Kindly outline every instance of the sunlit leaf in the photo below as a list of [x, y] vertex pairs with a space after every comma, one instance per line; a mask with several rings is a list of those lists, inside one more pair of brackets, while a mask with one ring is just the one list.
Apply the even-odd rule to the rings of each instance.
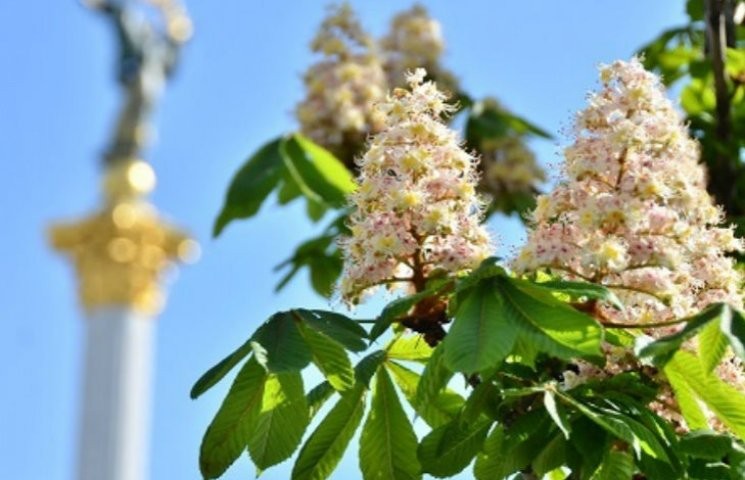
[[421, 478], [421, 467], [417, 458], [417, 439], [388, 374], [384, 368], [377, 372], [371, 407], [362, 430], [359, 455], [361, 472], [365, 480], [404, 480]]
[[290, 457], [299, 445], [309, 421], [309, 414], [307, 402], [300, 373], [296, 372], [270, 374], [266, 381], [261, 402], [261, 409], [251, 430], [248, 441], [248, 450], [251, 458], [256, 466], [262, 470], [281, 462]]
[[366, 387], [360, 383], [354, 388], [345, 393], [312, 433], [301, 449], [292, 471], [292, 480], [320, 480], [329, 478], [341, 459], [349, 443], [360, 424], [365, 410], [365, 403]]
[[463, 397], [452, 391], [447, 389], [437, 392], [428, 402], [420, 402], [417, 396], [417, 388], [421, 378], [419, 374], [395, 362], [386, 362], [386, 366], [392, 375], [394, 380], [414, 410], [429, 426], [434, 428], [452, 421], [457, 415], [464, 402]]
[[496, 285], [492, 280], [487, 280], [461, 294], [453, 324], [443, 342], [445, 364], [451, 370], [471, 374], [497, 366], [511, 352], [519, 331], [513, 319], [506, 309], [504, 299], [496, 289]]
[[297, 320], [292, 312], [280, 312], [275, 314], [266, 322], [259, 327], [253, 335], [250, 343], [257, 361], [269, 371], [274, 373], [296, 371], [300, 371], [310, 363], [312, 357], [309, 347], [298, 329]]
[[321, 333], [309, 326], [301, 325], [300, 332], [311, 352], [313, 362], [318, 368], [332, 387], [338, 391], [343, 391], [352, 387], [355, 381], [354, 376], [354, 371], [345, 350], [341, 344]]
[[240, 455], [246, 448], [256, 419], [261, 412], [264, 384], [267, 377], [267, 373], [252, 356], [242, 367], [205, 434], [201, 444], [199, 464], [202, 475], [206, 478], [218, 478]]

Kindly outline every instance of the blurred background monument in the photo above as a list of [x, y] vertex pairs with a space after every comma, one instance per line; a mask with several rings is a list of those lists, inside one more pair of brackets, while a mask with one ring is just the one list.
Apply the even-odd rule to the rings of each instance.
[[142, 156], [154, 131], [149, 123], [155, 103], [177, 63], [181, 47], [191, 35], [191, 22], [182, 5], [174, 0], [100, 0], [85, 2], [86, 6], [110, 23], [115, 32], [119, 50], [117, 78], [123, 93], [122, 105], [115, 123], [112, 137], [103, 154], [102, 205], [89, 216], [74, 222], [55, 225], [50, 230], [51, 245], [71, 259], [77, 274], [80, 303], [85, 311], [87, 339], [77, 478], [81, 480], [141, 480], [147, 478], [150, 396], [155, 318], [164, 305], [164, 293], [160, 284], [161, 273], [174, 261], [187, 260], [195, 254], [198, 245], [179, 230], [167, 224], [146, 198], [155, 186], [155, 172]]

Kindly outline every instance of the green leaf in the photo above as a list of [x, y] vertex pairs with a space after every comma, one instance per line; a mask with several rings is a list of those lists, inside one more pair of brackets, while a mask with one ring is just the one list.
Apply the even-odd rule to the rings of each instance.
[[694, 429], [705, 429], [709, 428], [707, 417], [694, 390], [690, 385], [683, 374], [674, 368], [665, 368], [665, 374], [669, 382], [674, 393], [682, 414], [689, 428]]
[[607, 452], [599, 469], [592, 477], [592, 480], [631, 480], [634, 476], [635, 468], [633, 459], [629, 453], [612, 449]]
[[464, 402], [463, 398], [456, 393], [450, 390], [444, 390], [439, 392], [429, 401], [425, 403], [420, 403], [417, 396], [417, 388], [421, 378], [417, 373], [395, 362], [386, 362], [385, 364], [389, 371], [392, 375], [394, 380], [414, 410], [430, 427], [435, 428], [451, 421], [456, 417]]
[[506, 313], [520, 329], [520, 336], [529, 339], [537, 349], [550, 355], [569, 360], [578, 357], [593, 361], [604, 361], [600, 348], [603, 337], [602, 328], [593, 318], [574, 309], [547, 293], [538, 291], [525, 287], [525, 283], [505, 278], [499, 280]]
[[560, 280], [551, 280], [543, 282], [530, 282], [523, 280], [512, 279], [512, 281], [527, 290], [534, 289], [544, 289], [550, 292], [560, 293], [568, 295], [573, 299], [589, 299], [600, 300], [619, 309], [624, 309], [623, 303], [620, 300], [612, 291], [602, 285], [583, 282], [568, 281]]
[[562, 466], [566, 463], [566, 457], [567, 443], [562, 433], [557, 433], [546, 444], [546, 445], [531, 463], [535, 473], [539, 478], [543, 478], [546, 474]]
[[732, 439], [728, 436], [724, 434], [719, 434], [710, 430], [697, 430], [685, 434], [679, 443], [679, 451], [693, 457], [716, 461], [722, 460], [732, 449]]
[[285, 138], [280, 145], [280, 150], [286, 167], [302, 192], [310, 201], [338, 208], [346, 205], [346, 195], [355, 190], [356, 186], [349, 170], [327, 150], [305, 137], [297, 133]]
[[451, 370], [471, 374], [495, 367], [510, 353], [517, 338], [518, 331], [512, 317], [507, 313], [503, 297], [497, 292], [494, 280], [486, 280], [461, 294], [454, 322], [443, 342], [445, 364]]
[[450, 281], [445, 280], [433, 283], [422, 291], [412, 295], [394, 300], [387, 305], [382, 311], [372, 328], [369, 334], [370, 342], [374, 341], [382, 335], [390, 326], [394, 322], [404, 316], [418, 303], [422, 300], [436, 295], [444, 291], [452, 285]]
[[275, 139], [261, 147], [240, 169], [233, 178], [227, 193], [224, 205], [215, 223], [213, 230], [213, 236], [217, 237], [229, 222], [236, 219], [251, 217], [257, 213], [265, 200], [280, 181], [285, 167], [280, 152], [281, 139]]
[[310, 275], [311, 285], [318, 294], [326, 298], [330, 298], [334, 293], [335, 286], [343, 270], [343, 259], [336, 248], [331, 254], [323, 256], [310, 257], [308, 264]]
[[477, 285], [484, 280], [496, 277], [506, 277], [507, 274], [503, 267], [497, 265], [499, 258], [495, 257], [489, 257], [481, 262], [481, 265], [467, 275], [461, 278], [457, 281], [455, 291], [458, 293], [464, 292]]
[[295, 181], [288, 170], [284, 167], [282, 174], [282, 179], [283, 181], [277, 194], [278, 203], [281, 205], [285, 205], [289, 203], [302, 195], [299, 185]]
[[387, 357], [392, 359], [425, 362], [429, 359], [433, 350], [420, 334], [406, 335], [402, 334], [395, 337], [386, 348]]
[[328, 381], [324, 380], [309, 391], [306, 395], [307, 402], [309, 410], [309, 416], [312, 420], [328, 399], [332, 396], [335, 391]]
[[609, 436], [604, 429], [591, 420], [584, 416], [580, 416], [571, 422], [571, 427], [572, 435], [569, 440], [571, 448], [569, 449], [567, 458], [569, 467], [572, 471], [577, 473], [577, 477], [583, 480], [589, 479], [594, 472], [598, 469], [604, 458], [604, 453], [611, 442]]
[[242, 367], [205, 434], [201, 444], [199, 464], [202, 475], [206, 478], [218, 478], [240, 455], [247, 445], [254, 422], [261, 411], [262, 400], [267, 373], [252, 356]]
[[733, 352], [745, 361], [745, 317], [742, 311], [730, 308], [731, 314], [730, 316], [723, 316], [720, 321], [721, 330], [728, 339]]
[[354, 371], [347, 355], [341, 344], [331, 339], [325, 335], [308, 326], [301, 325], [300, 331], [312, 353], [312, 358], [313, 362], [319, 369], [333, 388], [338, 391], [343, 391], [352, 387], [355, 382]]
[[492, 422], [484, 420], [471, 425], [464, 424], [456, 420], [436, 428], [423, 438], [418, 450], [418, 457], [425, 473], [429, 474], [438, 478], [445, 478], [456, 474], [464, 469], [481, 450]]
[[248, 440], [248, 451], [254, 463], [259, 469], [263, 470], [279, 463], [290, 457], [299, 445], [309, 421], [309, 411], [301, 376], [299, 372], [271, 374], [266, 381], [261, 404], [261, 411], [256, 419]]
[[560, 406], [556, 402], [554, 393], [550, 390], [546, 390], [543, 397], [544, 405], [550, 417], [559, 428], [564, 435], [566, 439], [570, 439], [570, 426], [566, 414]]
[[719, 364], [726, 353], [729, 342], [726, 336], [724, 335], [720, 326], [717, 322], [710, 322], [702, 329], [699, 335], [698, 349], [700, 354], [703, 367], [707, 373], [711, 373]]
[[226, 357], [217, 364], [211, 368], [199, 378], [192, 388], [190, 394], [191, 399], [196, 399], [217, 383], [231, 370], [252, 351], [251, 344], [251, 338]]
[[[745, 395], [733, 387], [725, 383], [714, 375], [707, 375], [699, 359], [691, 353], [684, 351], [678, 351], [667, 364], [664, 369], [678, 398], [683, 413], [687, 421], [693, 409], [691, 400], [697, 399], [704, 402], [708, 407], [730, 430], [741, 438], [745, 438]], [[706, 426], [700, 424], [700, 418], [693, 413], [695, 421], [691, 428], [701, 428]], [[681, 401], [680, 386], [684, 386], [685, 392]]]
[[367, 332], [355, 321], [343, 315], [334, 312], [319, 310], [308, 310], [300, 309], [296, 311], [309, 326], [344, 346], [347, 350], [355, 352], [362, 352], [367, 348], [367, 344], [365, 340], [367, 337]]
[[686, 0], [686, 12], [689, 16], [692, 21], [700, 21], [704, 20], [705, 15], [705, 11], [704, 0]]
[[298, 329], [298, 323], [292, 312], [280, 312], [273, 315], [268, 321], [261, 325], [253, 335], [250, 343], [257, 361], [272, 373], [299, 371], [306, 367], [311, 361], [311, 352], [309, 347]]
[[729, 315], [730, 311], [729, 307], [724, 304], [715, 304], [694, 315], [689, 317], [685, 320], [685, 327], [678, 332], [637, 348], [637, 356], [643, 360], [648, 360], [661, 367], [678, 351], [682, 344], [697, 334], [709, 323], [720, 319], [724, 315]]
[[292, 480], [320, 480], [327, 479], [337, 466], [354, 434], [361, 422], [365, 408], [366, 387], [358, 383], [355, 387], [344, 394], [311, 435], [301, 449], [292, 471]]
[[357, 363], [354, 370], [355, 376], [357, 383], [361, 383], [367, 387], [369, 385], [370, 381], [385, 360], [386, 356], [384, 351], [378, 350], [369, 354]]
[[498, 425], [490, 432], [483, 445], [482, 451], [478, 455], [474, 467], [474, 477], [478, 480], [490, 480], [503, 478], [505, 472], [501, 469], [502, 463], [502, 453], [504, 438], [504, 432], [503, 427]]
[[561, 392], [556, 392], [557, 396], [572, 406], [590, 420], [614, 436], [630, 445], [633, 449], [637, 456], [641, 456], [641, 443], [627, 423], [614, 416], [604, 414], [595, 410], [569, 395]]
[[279, 291], [287, 285], [292, 278], [303, 268], [308, 268], [310, 272], [311, 284], [318, 294], [328, 298], [333, 294], [335, 285], [342, 271], [343, 263], [337, 244], [338, 237], [346, 232], [347, 213], [344, 212], [331, 221], [320, 235], [307, 240], [299, 245], [291, 256], [275, 267], [275, 272], [284, 269], [289, 269], [275, 287], [275, 291]]
[[421, 467], [417, 458], [417, 438], [399, 400], [389, 375], [385, 369], [379, 369], [376, 378], [376, 384], [372, 400], [371, 409], [364, 424], [360, 440], [360, 466], [364, 480], [400, 480], [421, 478]]
[[745, 52], [737, 48], [726, 48], [726, 72], [732, 77], [740, 77], [745, 71]]
[[416, 402], [422, 409], [426, 409], [431, 403], [436, 401], [441, 391], [445, 390], [449, 381], [453, 377], [454, 373], [445, 366], [442, 343], [440, 343], [433, 351], [423, 371], [417, 386], [416, 398]]

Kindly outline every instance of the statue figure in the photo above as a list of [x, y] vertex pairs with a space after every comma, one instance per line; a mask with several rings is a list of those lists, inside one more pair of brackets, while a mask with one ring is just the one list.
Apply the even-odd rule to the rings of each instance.
[[183, 7], [175, 0], [86, 0], [86, 5], [105, 16], [114, 25], [119, 45], [118, 80], [125, 92], [126, 97], [118, 117], [114, 135], [104, 155], [105, 164], [137, 160], [148, 139], [149, 129], [148, 121], [158, 96], [177, 63], [181, 46], [191, 36], [191, 23]]

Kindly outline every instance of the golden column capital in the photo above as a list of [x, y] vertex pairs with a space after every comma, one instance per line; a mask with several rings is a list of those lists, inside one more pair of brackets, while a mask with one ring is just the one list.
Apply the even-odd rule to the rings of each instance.
[[127, 306], [141, 313], [156, 314], [163, 308], [164, 296], [159, 282], [162, 272], [175, 261], [186, 261], [198, 254], [199, 245], [179, 230], [165, 223], [152, 206], [141, 197], [150, 192], [155, 185], [155, 176], [149, 165], [138, 160], [121, 163], [108, 170], [104, 178], [103, 186], [106, 197], [106, 204], [103, 209], [79, 221], [54, 225], [49, 230], [50, 242], [54, 248], [70, 257], [77, 271], [80, 301], [87, 310], [105, 306]]

